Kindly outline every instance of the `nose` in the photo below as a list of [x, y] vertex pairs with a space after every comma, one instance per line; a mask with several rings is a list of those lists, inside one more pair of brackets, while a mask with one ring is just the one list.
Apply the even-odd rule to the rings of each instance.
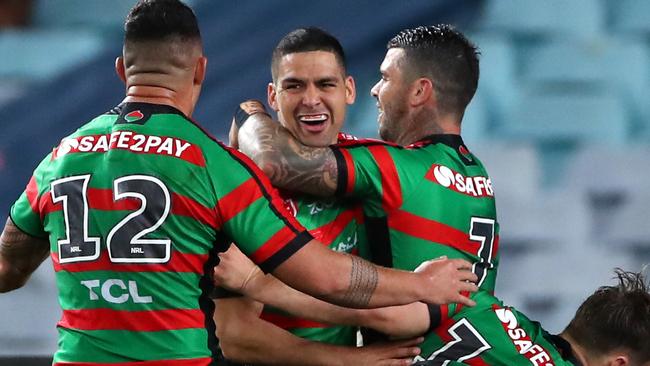
[[371, 96], [376, 97], [378, 96], [378, 91], [381, 81], [380, 79], [371, 89], [370, 92]]
[[321, 97], [318, 88], [312, 85], [308, 85], [305, 89], [305, 91], [303, 95], [303, 104], [306, 106], [310, 107], [317, 106], [321, 101]]

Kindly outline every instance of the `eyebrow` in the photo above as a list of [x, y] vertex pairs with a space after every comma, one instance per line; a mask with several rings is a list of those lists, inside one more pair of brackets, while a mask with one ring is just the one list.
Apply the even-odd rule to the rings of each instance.
[[[338, 78], [333, 76], [329, 76], [327, 77], [320, 78], [316, 80], [315, 79], [315, 83], [320, 84], [320, 83], [333, 82], [339, 82]], [[285, 79], [281, 80], [281, 83], [304, 83], [307, 82], [303, 79], [292, 77], [290, 77]]]

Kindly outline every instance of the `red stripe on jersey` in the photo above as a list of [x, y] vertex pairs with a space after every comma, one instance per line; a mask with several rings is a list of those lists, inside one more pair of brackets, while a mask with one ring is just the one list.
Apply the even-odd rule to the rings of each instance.
[[[113, 198], [113, 190], [107, 189], [89, 188], [87, 194], [88, 203], [90, 208], [95, 210], [116, 211], [120, 210], [131, 211], [137, 210], [142, 206], [142, 202], [138, 199], [129, 197], [115, 201]], [[174, 193], [172, 195], [172, 214], [190, 217], [211, 227], [217, 229], [217, 224], [216, 213], [212, 209], [202, 205], [188, 197]], [[51, 198], [49, 191], [46, 198], [44, 194], [40, 201], [41, 211], [43, 215], [62, 210], [62, 203], [54, 203]]]
[[197, 358], [193, 359], [162, 360], [148, 361], [127, 362], [113, 363], [105, 363], [83, 362], [57, 362], [52, 366], [209, 366], [212, 362], [212, 358]]
[[353, 220], [362, 217], [361, 207], [354, 207], [356, 208], [345, 210], [340, 213], [333, 221], [310, 231], [310, 234], [324, 244], [330, 245]]
[[90, 261], [71, 262], [60, 264], [58, 253], [51, 253], [51, 257], [55, 272], [63, 271], [72, 272], [97, 271], [130, 272], [186, 272], [190, 273], [203, 274], [203, 267], [208, 258], [208, 254], [189, 254], [172, 251], [170, 259], [167, 263], [149, 263], [141, 264], [119, 263], [114, 263], [110, 261], [107, 250], [103, 250], [97, 260]]
[[188, 197], [174, 193], [172, 195], [172, 200], [171, 213], [174, 215], [189, 217], [209, 226], [214, 229], [218, 229], [217, 220], [217, 214], [214, 209], [207, 207]]
[[447, 343], [452, 341], [455, 339], [449, 334], [448, 329], [450, 328], [455, 324], [455, 320], [452, 318], [447, 318], [437, 327], [434, 329], [434, 333], [441, 339], [443, 343]]
[[464, 363], [471, 366], [491, 366], [485, 362], [480, 356], [477, 356], [471, 359], [463, 360], [463, 364]]
[[264, 320], [274, 324], [279, 327], [284, 329], [307, 328], [329, 328], [330, 325], [309, 320], [268, 312], [262, 312], [260, 318]]
[[471, 241], [468, 234], [454, 228], [430, 219], [424, 218], [402, 210], [395, 210], [388, 218], [389, 227], [398, 231], [403, 232], [409, 235], [433, 242], [449, 246], [472, 254], [477, 255], [480, 246], [478, 242]]
[[46, 191], [38, 200], [38, 211], [40, 215], [41, 222], [47, 214], [57, 211], [62, 210], [62, 202], [54, 203], [51, 195], [51, 191]]
[[220, 213], [221, 225], [231, 219], [261, 197], [263, 193], [256, 181], [252, 177], [227, 194], [217, 202], [217, 206]]
[[63, 310], [62, 318], [57, 325], [66, 328], [85, 330], [120, 330], [149, 332], [196, 328], [205, 328], [203, 312], [199, 309], [178, 309], [143, 311], [123, 311], [108, 309], [84, 309], [80, 310]]
[[296, 234], [289, 227], [285, 226], [277, 232], [259, 248], [249, 257], [257, 264], [262, 263], [272, 256], [281, 249], [294, 238]]
[[350, 194], [353, 190], [355, 183], [356, 176], [355, 175], [355, 167], [354, 162], [350, 153], [350, 152], [345, 149], [339, 149], [345, 161], [347, 174], [347, 182], [345, 182], [346, 186], [345, 193]]
[[88, 203], [90, 208], [93, 209], [109, 211], [125, 210], [132, 211], [138, 210], [142, 205], [141, 201], [137, 199], [129, 197], [115, 201], [113, 197], [113, 191], [110, 189], [89, 188], [87, 193]]
[[34, 213], [39, 213], [39, 205], [38, 188], [36, 180], [34, 176], [32, 176], [29, 181], [26, 187], [25, 192], [27, 198], [31, 208]]
[[383, 197], [382, 195], [383, 208], [387, 211], [401, 206], [403, 201], [400, 181], [395, 164], [386, 147], [382, 145], [378, 145], [368, 147], [369, 152], [371, 153], [376, 161], [381, 174], [382, 189]]

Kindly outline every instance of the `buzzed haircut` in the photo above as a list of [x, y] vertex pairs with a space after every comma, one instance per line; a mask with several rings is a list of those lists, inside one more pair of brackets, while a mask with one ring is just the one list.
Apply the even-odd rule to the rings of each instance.
[[294, 53], [317, 51], [321, 51], [330, 52], [334, 54], [345, 75], [346, 73], [346, 61], [343, 49], [339, 41], [333, 36], [327, 32], [317, 27], [308, 27], [304, 28], [299, 28], [292, 31], [285, 35], [279, 42], [273, 51], [271, 68], [273, 81], [276, 82], [278, 64], [283, 56]]
[[125, 35], [125, 43], [131, 42], [156, 41], [168, 40], [172, 38], [177, 38], [181, 41], [200, 41], [201, 37], [197, 20], [194, 13], [190, 7], [178, 0], [141, 0], [132, 8], [127, 17], [124, 25]]
[[619, 349], [628, 350], [633, 360], [632, 364], [642, 364], [650, 361], [650, 297], [649, 289], [642, 273], [628, 272], [616, 268], [618, 284], [614, 286], [604, 286], [600, 288], [583, 302], [565, 331], [590, 353], [597, 354], [604, 354]]
[[405, 72], [410, 81], [423, 77], [429, 78], [433, 83], [440, 106], [444, 111], [462, 114], [474, 95], [477, 88], [479, 76], [479, 53], [476, 46], [451, 25], [439, 24], [440, 25], [420, 26], [415, 28], [402, 30], [388, 42], [387, 49], [398, 48], [405, 50]]

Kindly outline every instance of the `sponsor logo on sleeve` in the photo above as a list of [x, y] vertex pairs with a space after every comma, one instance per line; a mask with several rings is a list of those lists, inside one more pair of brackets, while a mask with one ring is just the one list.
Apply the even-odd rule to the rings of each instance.
[[475, 197], [493, 197], [494, 195], [491, 181], [488, 177], [480, 176], [465, 176], [443, 165], [433, 164], [431, 168], [426, 174], [426, 178], [444, 187], [459, 193]]

